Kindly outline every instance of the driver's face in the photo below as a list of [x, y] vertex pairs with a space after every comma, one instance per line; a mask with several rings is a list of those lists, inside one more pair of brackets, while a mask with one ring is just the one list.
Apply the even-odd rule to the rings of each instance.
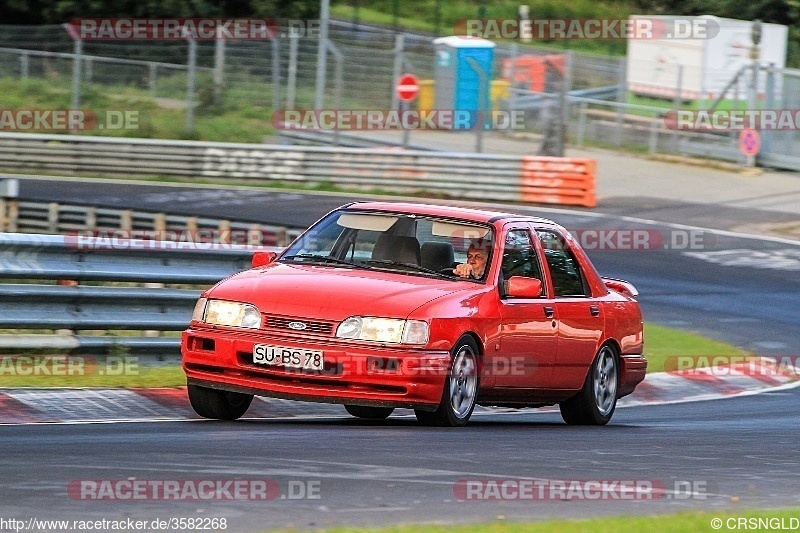
[[487, 255], [484, 250], [470, 249], [467, 254], [467, 263], [472, 267], [472, 271], [475, 276], [482, 276], [486, 267]]

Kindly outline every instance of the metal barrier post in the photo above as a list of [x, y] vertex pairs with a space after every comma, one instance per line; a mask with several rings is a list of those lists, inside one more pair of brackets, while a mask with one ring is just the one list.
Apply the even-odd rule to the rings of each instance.
[[21, 79], [25, 79], [29, 77], [29, 55], [23, 52], [20, 56], [20, 61]]
[[222, 106], [222, 94], [224, 74], [225, 58], [225, 39], [221, 37], [222, 28], [217, 28], [217, 37], [215, 43], [215, 59], [213, 76], [214, 82], [214, 101], [217, 106]]
[[584, 141], [586, 125], [586, 116], [588, 105], [585, 101], [581, 101], [579, 107], [579, 118], [577, 136], [577, 146], [582, 148], [584, 145]]
[[187, 131], [194, 131], [194, 109], [195, 101], [194, 97], [195, 89], [196, 57], [197, 53], [196, 48], [196, 43], [193, 38], [188, 38], [188, 61], [187, 84], [187, 104], [186, 127]]
[[277, 37], [272, 40], [272, 89], [273, 111], [277, 111], [281, 105], [281, 87], [280, 64], [279, 40]]
[[83, 43], [81, 39], [75, 39], [74, 44], [73, 72], [72, 87], [72, 109], [75, 110], [79, 109], [80, 101], [81, 71]]
[[289, 43], [290, 47], [289, 52], [289, 57], [286, 103], [286, 108], [292, 110], [295, 108], [296, 81], [297, 73], [298, 39], [299, 37], [294, 28], [290, 28]]
[[[402, 73], [403, 64], [404, 34], [397, 34], [395, 37], [394, 58], [393, 63], [392, 78], [393, 82], [399, 79]], [[399, 108], [399, 97], [396, 91], [392, 89], [391, 94], [391, 105], [390, 109], [394, 110]]]

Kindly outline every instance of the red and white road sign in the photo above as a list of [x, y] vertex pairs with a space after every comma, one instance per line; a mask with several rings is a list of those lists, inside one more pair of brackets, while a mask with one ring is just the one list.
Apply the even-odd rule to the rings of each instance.
[[419, 92], [419, 83], [416, 77], [411, 74], [404, 74], [399, 79], [396, 86], [396, 91], [400, 100], [406, 102], [414, 100], [417, 96]]
[[754, 156], [761, 150], [761, 137], [757, 130], [749, 129], [744, 129], [739, 136], [739, 148], [742, 153], [747, 156]]

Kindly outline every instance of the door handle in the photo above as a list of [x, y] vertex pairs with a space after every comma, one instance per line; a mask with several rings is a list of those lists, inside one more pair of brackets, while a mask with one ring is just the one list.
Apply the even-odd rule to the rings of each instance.
[[599, 316], [600, 312], [599, 307], [597, 306], [592, 305], [591, 307], [590, 305], [590, 312], [593, 317], [595, 317]]
[[553, 307], [547, 306], [545, 306], [544, 309], [545, 316], [548, 318], [553, 318], [554, 314], [554, 310]]

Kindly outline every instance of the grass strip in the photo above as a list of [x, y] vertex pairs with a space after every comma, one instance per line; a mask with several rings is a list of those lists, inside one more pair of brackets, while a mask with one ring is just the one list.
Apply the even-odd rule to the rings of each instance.
[[[0, 386], [5, 387], [166, 387], [176, 387], [185, 385], [185, 375], [178, 364], [170, 365], [149, 366], [147, 358], [123, 357], [96, 358], [90, 357], [72, 356], [74, 373], [69, 372], [70, 364], [62, 362], [66, 356], [54, 356], [62, 359], [42, 363], [41, 359], [47, 355], [7, 355], [0, 358]], [[648, 358], [648, 372], [661, 372], [665, 370], [665, 361], [672, 356], [718, 356], [747, 355], [744, 351], [734, 346], [692, 333], [647, 323], [645, 327], [645, 353]], [[36, 361], [38, 361], [39, 375], [23, 375], [20, 371], [36, 373]], [[40, 358], [34, 361], [20, 360], [19, 357]], [[47, 369], [51, 370], [50, 374], [43, 373]]]

